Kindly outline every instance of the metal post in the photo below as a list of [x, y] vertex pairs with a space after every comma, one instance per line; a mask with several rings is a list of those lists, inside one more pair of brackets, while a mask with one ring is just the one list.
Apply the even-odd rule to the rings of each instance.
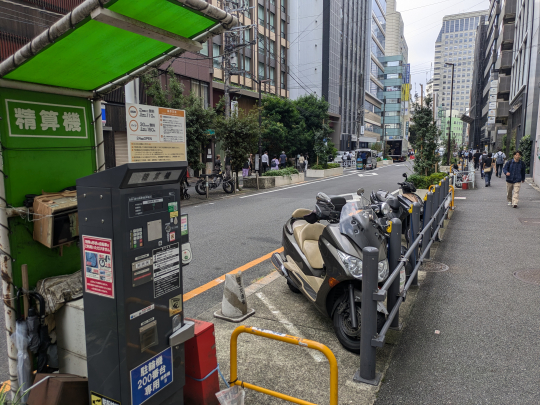
[[372, 339], [377, 335], [377, 302], [373, 300], [373, 293], [377, 292], [378, 287], [377, 283], [378, 277], [378, 261], [379, 249], [372, 247], [366, 247], [363, 251], [363, 264], [362, 269], [363, 273], [361, 317], [360, 367], [353, 377], [353, 381], [374, 385], [378, 385], [381, 375], [376, 373], [376, 348], [372, 344]]
[[[402, 224], [399, 219], [396, 218], [391, 220], [391, 229], [389, 241], [389, 251], [388, 255], [389, 267], [389, 274], [392, 274], [399, 264], [400, 263], [401, 249], [401, 240]], [[390, 312], [397, 302], [400, 291], [400, 278], [398, 275], [388, 289], [387, 307]], [[401, 330], [401, 326], [399, 322], [399, 312], [398, 312], [391, 323], [390, 328], [394, 329]]]
[[206, 197], [208, 200], [209, 194], [209, 187], [208, 176], [205, 176], [206, 180]]
[[[433, 213], [432, 209], [433, 199], [433, 193], [428, 191], [424, 205], [424, 209], [423, 220], [424, 228], [431, 219]], [[426, 230], [422, 244], [422, 250], [425, 251], [428, 244], [431, 238], [432, 232], [432, 228], [430, 227]], [[425, 258], [428, 259], [430, 258], [430, 254], [429, 249], [426, 253]]]
[[[413, 232], [411, 232], [411, 243], [413, 243], [418, 237], [420, 225], [420, 209], [421, 205], [417, 202], [413, 203], [412, 222]], [[412, 255], [412, 259], [413, 267], [415, 267], [417, 263], [418, 257], [418, 246], [414, 248]], [[411, 285], [418, 286], [418, 278], [416, 274]]]
[[[435, 188], [434, 201], [433, 212], [437, 212], [441, 202], [441, 198], [440, 198], [442, 194], [440, 187], [441, 186], [436, 185]], [[433, 231], [437, 228], [438, 224], [440, 221], [440, 211], [436, 216], [435, 222], [432, 227]], [[438, 232], [435, 239], [435, 241], [439, 241]]]

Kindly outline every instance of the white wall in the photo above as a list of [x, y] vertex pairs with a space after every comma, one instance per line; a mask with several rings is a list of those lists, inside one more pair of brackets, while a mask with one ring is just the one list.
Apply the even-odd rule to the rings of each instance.
[[[288, 63], [290, 74], [288, 77], [288, 89], [290, 92], [290, 98], [294, 100], [300, 96], [314, 92], [320, 97], [322, 94], [322, 73], [323, 13], [323, 0], [289, 0], [289, 10], [290, 22], [288, 26], [287, 38], [291, 44], [288, 53]], [[306, 87], [310, 92], [305, 91], [302, 86]]]

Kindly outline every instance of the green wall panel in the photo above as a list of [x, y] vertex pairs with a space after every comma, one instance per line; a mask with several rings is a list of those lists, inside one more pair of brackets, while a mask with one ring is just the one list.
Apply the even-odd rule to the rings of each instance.
[[[85, 99], [0, 88], [0, 136], [3, 149], [4, 169], [5, 175], [6, 199], [9, 205], [16, 207], [22, 206], [26, 194], [40, 194], [44, 191], [55, 192], [74, 185], [77, 178], [92, 174], [96, 170], [95, 159], [95, 142], [90, 101]], [[28, 264], [29, 270], [30, 285], [34, 286], [37, 280], [51, 276], [71, 273], [80, 269], [79, 248], [74, 244], [70, 247], [64, 247], [60, 257], [60, 248], [49, 249], [32, 239], [33, 223], [20, 218], [10, 218], [9, 223], [11, 232], [10, 239], [12, 255], [16, 261], [13, 263], [14, 283], [21, 286], [20, 269], [22, 264]], [[80, 111], [81, 131], [72, 131], [74, 136], [62, 131], [63, 118], [58, 116], [59, 127], [57, 137], [51, 137], [49, 129], [43, 130], [41, 111], [55, 111]], [[21, 121], [24, 136], [12, 136], [14, 127], [14, 112], [10, 110], [17, 107], [34, 110], [36, 118], [34, 131], [31, 125], [24, 125]], [[9, 115], [6, 110], [9, 104]], [[32, 136], [27, 135], [35, 131]], [[85, 137], [80, 135], [85, 132]]]

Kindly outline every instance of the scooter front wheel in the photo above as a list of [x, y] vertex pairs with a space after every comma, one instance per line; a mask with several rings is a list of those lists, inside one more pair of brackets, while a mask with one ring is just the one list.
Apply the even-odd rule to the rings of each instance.
[[301, 291], [297, 288], [291, 283], [287, 280], [287, 284], [290, 290], [294, 293], [299, 294]]
[[[341, 297], [341, 302], [334, 312], [332, 319], [333, 321], [334, 331], [339, 341], [346, 350], [358, 354], [360, 353], [361, 327], [361, 308], [360, 303], [356, 303], [355, 307], [357, 315], [358, 327], [356, 328], [352, 328], [350, 316], [350, 307], [348, 298], [348, 294]], [[377, 331], [381, 330], [386, 320], [384, 314], [377, 312]]]

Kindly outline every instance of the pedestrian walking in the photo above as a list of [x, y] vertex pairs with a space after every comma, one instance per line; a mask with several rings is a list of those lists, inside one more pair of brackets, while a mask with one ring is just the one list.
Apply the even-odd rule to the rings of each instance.
[[304, 169], [305, 159], [303, 155], [304, 154], [300, 154], [300, 156], [298, 160], [298, 168], [299, 172], [302, 172]]
[[501, 178], [502, 172], [502, 171], [506, 157], [507, 156], [503, 153], [501, 148], [499, 148], [497, 153], [494, 155], [494, 159], [496, 164], [496, 173], [495, 173], [497, 177]]
[[283, 150], [280, 156], [280, 168], [282, 169], [286, 167], [287, 157], [284, 151]]
[[482, 159], [483, 170], [484, 174], [485, 182], [485, 187], [489, 187], [493, 171], [494, 161], [492, 157], [492, 153], [488, 153], [487, 156]]
[[308, 155], [306, 154], [304, 162], [304, 174], [307, 175], [308, 163]]
[[278, 170], [279, 168], [279, 161], [276, 156], [275, 155], [271, 162], [271, 170]]
[[526, 169], [523, 161], [521, 161], [522, 154], [520, 150], [513, 153], [513, 159], [508, 160], [504, 166], [502, 171], [506, 174], [507, 192], [507, 197], [508, 205], [512, 205], [516, 209], [519, 201], [519, 193], [521, 185], [525, 180], [525, 173]]
[[474, 169], [477, 170], [479, 169], [479, 162], [480, 158], [482, 155], [479, 150], [473, 155], [474, 159]]
[[470, 163], [473, 158], [473, 151], [471, 148], [469, 151], [469, 156], [468, 154], [469, 160]]
[[226, 178], [231, 178], [231, 160], [230, 153], [228, 150], [227, 153], [225, 160]]
[[366, 152], [362, 151], [360, 156], [362, 161], [364, 171], [365, 169], [366, 171], [367, 160], [367, 156]]
[[479, 160], [480, 169], [481, 173], [481, 178], [483, 179], [484, 177], [483, 162], [487, 157], [487, 153], [485, 150], [480, 157]]
[[351, 167], [351, 165], [352, 155], [350, 151], [347, 154], [347, 166], [350, 167]]
[[262, 157], [262, 174], [263, 174], [268, 170], [269, 164], [269, 158], [268, 153], [269, 152], [265, 151]]
[[243, 166], [242, 173], [243, 178], [245, 178], [249, 176], [249, 171], [251, 166], [251, 162], [249, 157], [248, 157], [245, 162]]

